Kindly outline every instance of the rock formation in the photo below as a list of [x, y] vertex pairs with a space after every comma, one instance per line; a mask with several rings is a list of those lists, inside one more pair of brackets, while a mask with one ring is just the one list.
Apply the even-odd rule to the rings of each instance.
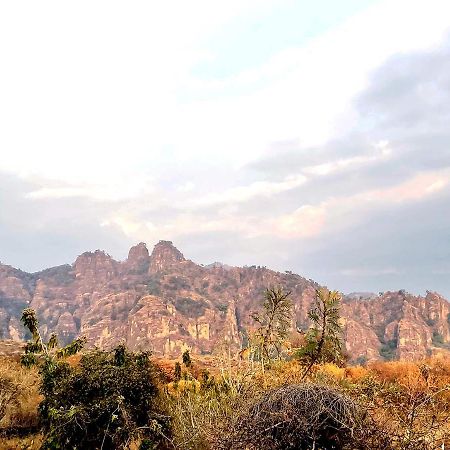
[[[186, 348], [197, 354], [210, 354], [223, 345], [235, 352], [245, 344], [252, 326], [250, 313], [260, 307], [264, 289], [269, 286], [280, 285], [291, 291], [295, 313], [292, 328], [308, 328], [307, 314], [318, 284], [295, 274], [275, 272], [264, 267], [232, 267], [217, 263], [202, 267], [189, 260], [168, 241], [160, 241], [150, 254], [145, 244], [141, 243], [131, 248], [127, 259], [122, 262], [116, 261], [103, 251], [87, 252], [80, 255], [72, 265], [64, 265], [31, 274], [0, 264], [0, 338], [19, 341], [25, 338], [24, 330], [19, 321], [21, 310], [29, 305], [37, 310], [43, 333], [47, 336], [54, 330], [64, 344], [80, 334], [86, 335], [91, 346], [110, 347], [124, 339], [132, 349], [152, 349], [156, 355], [177, 356]], [[416, 296], [400, 291], [383, 293], [380, 297], [370, 293], [352, 294], [344, 298], [342, 310], [346, 349], [352, 360], [391, 359], [395, 358], [414, 359], [450, 349], [450, 304], [438, 294], [429, 292], [425, 297]]]

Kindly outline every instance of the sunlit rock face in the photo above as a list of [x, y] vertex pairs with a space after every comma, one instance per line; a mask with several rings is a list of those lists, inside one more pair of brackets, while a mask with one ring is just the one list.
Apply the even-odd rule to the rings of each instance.
[[149, 273], [151, 274], [161, 272], [172, 267], [177, 265], [178, 263], [186, 261], [182, 253], [177, 249], [173, 245], [171, 241], [161, 241], [157, 244], [156, 244], [151, 255], [150, 262]]
[[[0, 339], [23, 340], [25, 335], [19, 320], [22, 308], [30, 306], [36, 309], [45, 337], [55, 330], [63, 344], [83, 333], [88, 339], [89, 345], [109, 348], [123, 341], [132, 349], [152, 350], [156, 355], [177, 356], [186, 349], [198, 354], [210, 354], [224, 347], [234, 354], [246, 344], [252, 327], [251, 312], [260, 308], [265, 287], [280, 285], [291, 292], [294, 308], [291, 334], [296, 335], [296, 329], [308, 329], [308, 311], [314, 298], [317, 283], [295, 274], [275, 272], [264, 267], [231, 267], [217, 262], [207, 266], [198, 265], [188, 259], [169, 241], [160, 241], [150, 253], [143, 242], [132, 247], [125, 261], [117, 262], [103, 251], [87, 252], [80, 255], [72, 265], [65, 265], [30, 274], [0, 264]], [[414, 359], [445, 351], [450, 341], [450, 304], [438, 294], [430, 292], [424, 297], [414, 296], [402, 291], [385, 293], [379, 296], [368, 293], [350, 295], [343, 298], [342, 321], [346, 349], [352, 361], [399, 358]]]

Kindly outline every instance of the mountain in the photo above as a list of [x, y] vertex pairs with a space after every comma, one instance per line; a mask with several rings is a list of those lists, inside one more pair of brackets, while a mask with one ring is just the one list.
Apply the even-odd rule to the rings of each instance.
[[[260, 308], [264, 288], [278, 284], [291, 291], [295, 307], [295, 322], [291, 326], [304, 329], [308, 327], [307, 313], [319, 284], [290, 272], [282, 273], [258, 266], [234, 267], [216, 263], [206, 266], [199, 265], [189, 260], [169, 241], [160, 241], [150, 254], [145, 243], [141, 243], [131, 248], [125, 261], [116, 261], [104, 251], [85, 252], [71, 265], [62, 265], [31, 274], [0, 264], [0, 339], [20, 341], [26, 337], [19, 320], [22, 309], [28, 306], [36, 309], [45, 337], [54, 330], [64, 344], [80, 334], [86, 335], [91, 346], [110, 347], [124, 339], [132, 349], [151, 348], [156, 355], [176, 356], [189, 347], [194, 353], [208, 354], [225, 342], [235, 351], [246, 345], [247, 333], [252, 324], [249, 313]], [[355, 293], [343, 298], [342, 320], [347, 351], [353, 360], [389, 359], [396, 358], [413, 359], [444, 351], [450, 347], [450, 304], [440, 294], [429, 292], [423, 297], [400, 291], [380, 294]]]

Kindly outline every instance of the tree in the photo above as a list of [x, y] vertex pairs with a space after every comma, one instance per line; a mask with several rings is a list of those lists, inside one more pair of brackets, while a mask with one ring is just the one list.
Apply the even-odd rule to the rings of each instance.
[[120, 345], [111, 351], [92, 350], [83, 354], [78, 364], [70, 365], [63, 359], [81, 350], [85, 342], [84, 338], [77, 339], [65, 347], [58, 349], [56, 336], [52, 335], [48, 342], [44, 342], [41, 335], [35, 311], [27, 307], [22, 313], [22, 321], [32, 335], [32, 340], [26, 344], [22, 362], [25, 366], [38, 365], [40, 378], [40, 389], [43, 399], [39, 407], [39, 414], [44, 436], [43, 449], [97, 449], [108, 450], [129, 448], [131, 442], [151, 442], [156, 443], [166, 436], [167, 418], [158, 413], [156, 398], [158, 392], [155, 368], [149, 358], [150, 354], [145, 352], [137, 353], [128, 352], [124, 345]]
[[292, 319], [292, 309], [293, 305], [289, 297], [291, 293], [290, 291], [285, 292], [281, 287], [267, 288], [264, 294], [265, 298], [261, 312], [252, 314], [252, 318], [259, 325], [254, 336], [255, 344], [263, 364], [281, 356], [281, 348], [288, 335]]
[[86, 342], [86, 337], [81, 337], [76, 339], [64, 347], [60, 348], [56, 334], [52, 333], [48, 342], [44, 342], [39, 329], [39, 323], [35, 311], [31, 308], [27, 308], [22, 311], [21, 321], [31, 334], [32, 338], [25, 346], [25, 352], [21, 357], [21, 362], [23, 366], [28, 367], [35, 365], [39, 366], [40, 371], [52, 370], [55, 368], [57, 361], [77, 353], [83, 348]]
[[186, 367], [191, 367], [192, 363], [189, 350], [185, 350], [182, 355], [182, 359], [183, 363]]
[[181, 378], [182, 373], [181, 366], [179, 362], [177, 362], [175, 363], [174, 372], [174, 377], [175, 381], [179, 381]]
[[339, 322], [340, 318], [340, 311], [341, 295], [336, 291], [330, 291], [324, 287], [316, 290], [315, 300], [308, 314], [308, 316], [312, 323], [311, 327], [306, 334], [305, 339], [305, 343], [297, 352], [297, 357], [304, 362], [306, 366], [302, 375], [302, 380], [307, 376], [314, 364], [328, 362], [340, 363], [343, 358], [341, 334], [342, 336], [342, 329]]

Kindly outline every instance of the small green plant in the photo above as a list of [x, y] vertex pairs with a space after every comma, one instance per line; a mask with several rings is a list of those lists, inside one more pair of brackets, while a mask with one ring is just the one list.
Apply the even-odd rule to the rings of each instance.
[[450, 348], [450, 343], [446, 343], [442, 334], [436, 331], [433, 331], [432, 340], [433, 345], [437, 347], [446, 348]]

